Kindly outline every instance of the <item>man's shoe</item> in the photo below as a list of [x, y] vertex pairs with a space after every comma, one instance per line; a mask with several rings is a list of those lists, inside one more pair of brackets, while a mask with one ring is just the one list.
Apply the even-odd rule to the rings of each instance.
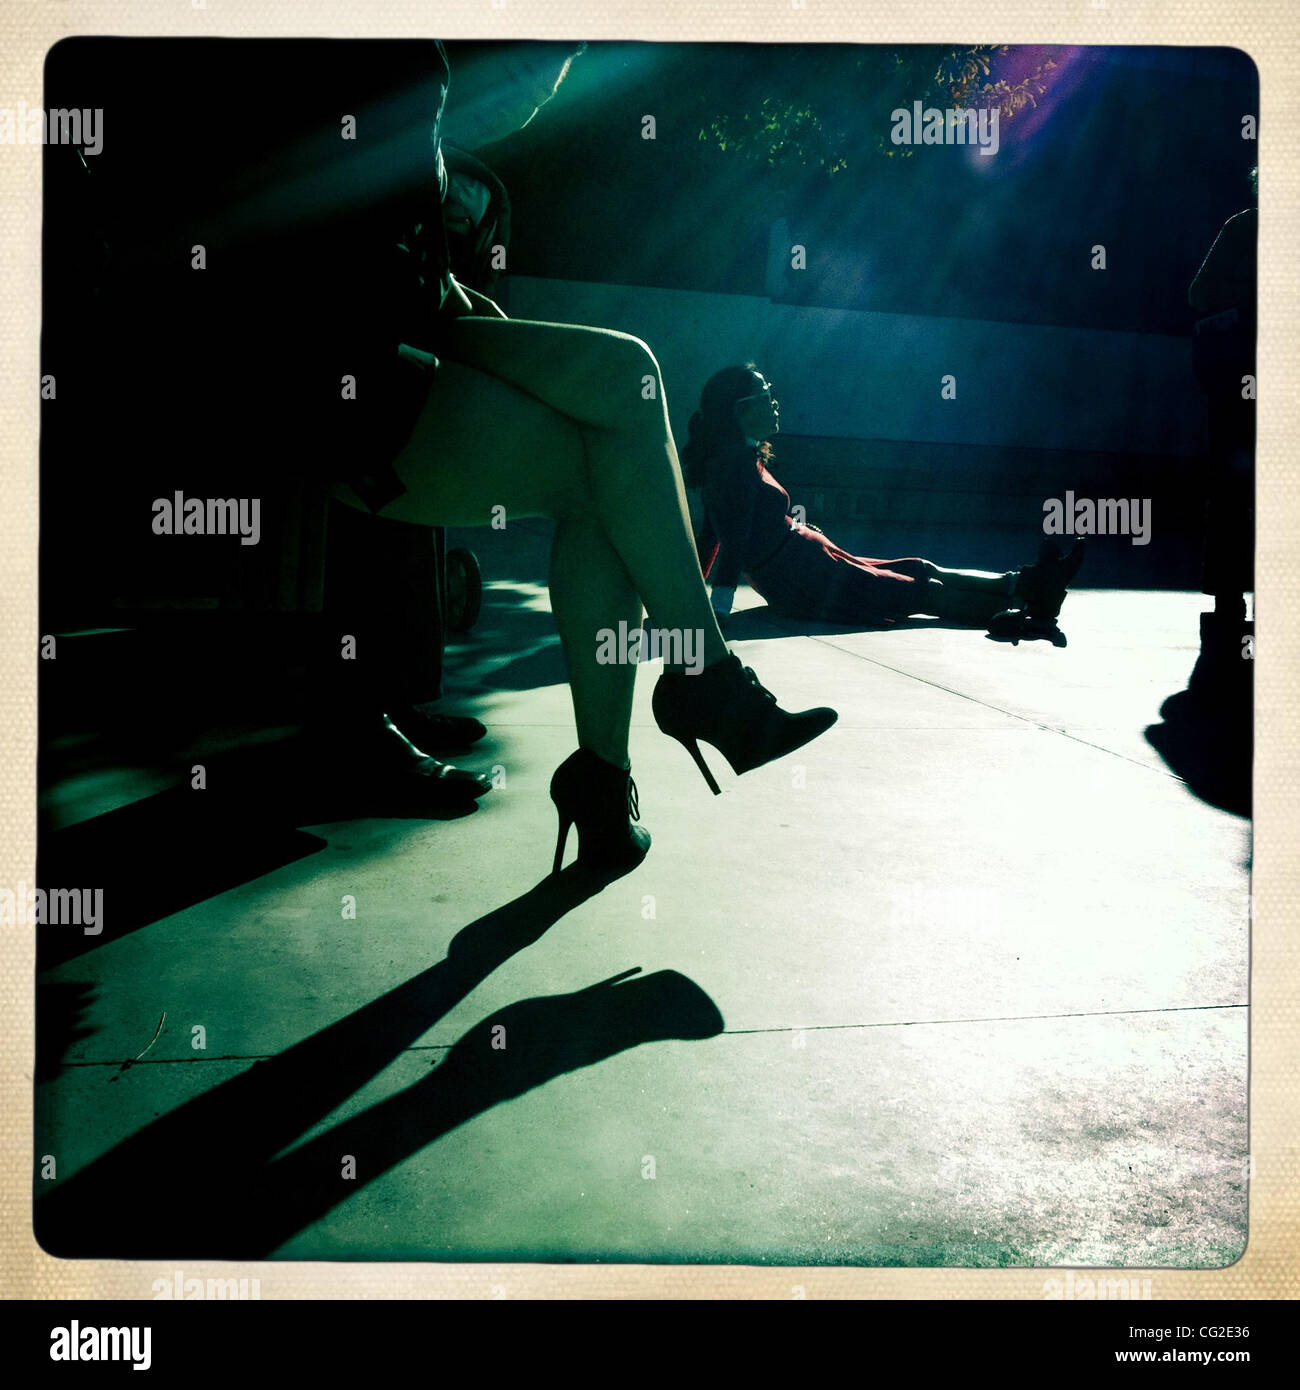
[[450, 808], [463, 805], [480, 797], [492, 789], [490, 777], [444, 763], [431, 757], [425, 757], [421, 762], [388, 774], [383, 780], [414, 796], [428, 799], [428, 804], [441, 808]]
[[386, 713], [381, 724], [367, 728], [358, 738], [357, 749], [363, 760], [363, 774], [375, 788], [414, 798], [419, 806], [435, 809], [453, 809], [464, 807], [493, 788], [489, 777], [444, 763], [428, 755], [400, 730]]
[[473, 718], [425, 711], [413, 705], [391, 712], [392, 720], [417, 747], [439, 751], [467, 749], [486, 736], [487, 729], [481, 722]]

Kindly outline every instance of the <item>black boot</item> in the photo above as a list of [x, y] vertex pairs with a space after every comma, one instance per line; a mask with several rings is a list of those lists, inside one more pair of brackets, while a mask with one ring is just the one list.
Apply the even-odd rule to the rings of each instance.
[[1037, 638], [1049, 640], [1061, 648], [1066, 645], [1066, 639], [1057, 622], [1069, 586], [1081, 566], [1084, 556], [1084, 541], [1078, 538], [1069, 552], [1064, 554], [1055, 540], [1046, 537], [1041, 546], [1037, 563], [1020, 570], [1013, 596], [1020, 602], [1018, 607], [1013, 606], [996, 614], [989, 624], [989, 634], [1000, 640], [1018, 641]]
[[549, 792], [559, 815], [559, 831], [552, 873], [560, 873], [569, 829], [575, 822], [578, 829], [578, 862], [582, 867], [603, 872], [628, 871], [641, 862], [650, 847], [651, 839], [647, 829], [632, 823], [640, 817], [637, 791], [629, 769], [614, 766], [587, 749], [579, 749], [555, 770]]
[[720, 790], [698, 747], [701, 739], [718, 748], [737, 775], [756, 768], [805, 745], [833, 725], [838, 716], [835, 710], [823, 706], [792, 714], [778, 707], [775, 696], [761, 685], [752, 669], [742, 665], [732, 653], [694, 675], [665, 671], [655, 686], [651, 708], [660, 730], [686, 746], [715, 796]]
[[1085, 544], [1083, 539], [1076, 539], [1069, 553], [1062, 553], [1059, 544], [1050, 537], [1042, 542], [1037, 563], [1020, 571], [1016, 592], [1023, 600], [1023, 606], [1032, 618], [1039, 621], [1055, 621], [1058, 617], [1070, 584], [1078, 573], [1084, 558]]

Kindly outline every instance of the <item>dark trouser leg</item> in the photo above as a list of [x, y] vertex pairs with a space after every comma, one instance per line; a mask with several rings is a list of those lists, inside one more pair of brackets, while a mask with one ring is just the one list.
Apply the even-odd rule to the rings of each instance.
[[[338, 643], [336, 676], [324, 694], [342, 706], [379, 710], [431, 700], [440, 693], [444, 628], [439, 562], [442, 539], [428, 528], [372, 517], [338, 505], [331, 508], [326, 581], [326, 610], [330, 635]], [[345, 633], [355, 638], [355, 656], [344, 660], [341, 641]]]
[[1241, 400], [1236, 388], [1211, 398], [1209, 410], [1210, 475], [1207, 489], [1206, 530], [1203, 569], [1203, 592], [1214, 597], [1216, 621], [1238, 630], [1246, 617], [1244, 593], [1254, 588], [1254, 469], [1255, 425], [1254, 402]]
[[998, 576], [998, 585], [961, 586], [944, 579], [940, 585], [932, 581], [924, 587], [928, 592], [918, 594], [918, 612], [931, 612], [950, 621], [977, 627], [986, 627], [997, 613], [1004, 610], [1013, 603], [1012, 593], [1003, 581], [1003, 576]]
[[1014, 594], [1016, 572], [993, 572], [968, 569], [953, 569], [935, 566], [933, 576], [941, 580], [946, 588], [963, 589], [1009, 598]]
[[940, 617], [974, 626], [986, 627], [995, 614], [1005, 609], [1014, 602], [1017, 575], [1015, 571], [1002, 573], [935, 567], [935, 576], [942, 585], [938, 588], [932, 583], [925, 604], [935, 603], [934, 610]]

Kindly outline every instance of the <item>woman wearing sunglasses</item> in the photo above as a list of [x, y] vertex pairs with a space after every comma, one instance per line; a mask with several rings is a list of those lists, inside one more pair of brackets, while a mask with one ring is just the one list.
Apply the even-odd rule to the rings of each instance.
[[714, 610], [724, 619], [731, 609], [735, 586], [743, 573], [776, 614], [788, 618], [867, 626], [921, 612], [984, 628], [1000, 638], [1044, 637], [1062, 646], [1066, 641], [1056, 622], [1069, 583], [1083, 560], [1081, 540], [1063, 557], [1051, 541], [1045, 541], [1037, 564], [1006, 573], [942, 568], [923, 558], [877, 559], [854, 555], [833, 543], [819, 528], [792, 519], [789, 495], [767, 467], [773, 455], [769, 439], [779, 431], [779, 404], [763, 374], [750, 363], [722, 369], [707, 381], [682, 454], [687, 483], [702, 490], [706, 516], [699, 542], [702, 569], [712, 584]]

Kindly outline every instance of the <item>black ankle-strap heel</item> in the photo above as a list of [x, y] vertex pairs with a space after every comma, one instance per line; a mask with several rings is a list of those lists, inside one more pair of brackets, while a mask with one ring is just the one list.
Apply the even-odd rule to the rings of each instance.
[[651, 706], [660, 731], [680, 741], [691, 755], [715, 796], [721, 791], [698, 746], [701, 739], [718, 749], [736, 774], [743, 774], [797, 749], [826, 731], [838, 719], [837, 711], [825, 706], [794, 713], [779, 708], [774, 694], [762, 686], [752, 668], [743, 666], [733, 653], [695, 674], [664, 672], [655, 687]]
[[579, 749], [558, 767], [551, 780], [550, 793], [560, 821], [552, 873], [560, 873], [570, 826], [578, 826], [578, 862], [582, 867], [605, 872], [632, 869], [643, 860], [652, 842], [648, 830], [632, 822], [639, 820], [639, 805], [636, 786], [628, 770], [614, 766], [586, 749]]

